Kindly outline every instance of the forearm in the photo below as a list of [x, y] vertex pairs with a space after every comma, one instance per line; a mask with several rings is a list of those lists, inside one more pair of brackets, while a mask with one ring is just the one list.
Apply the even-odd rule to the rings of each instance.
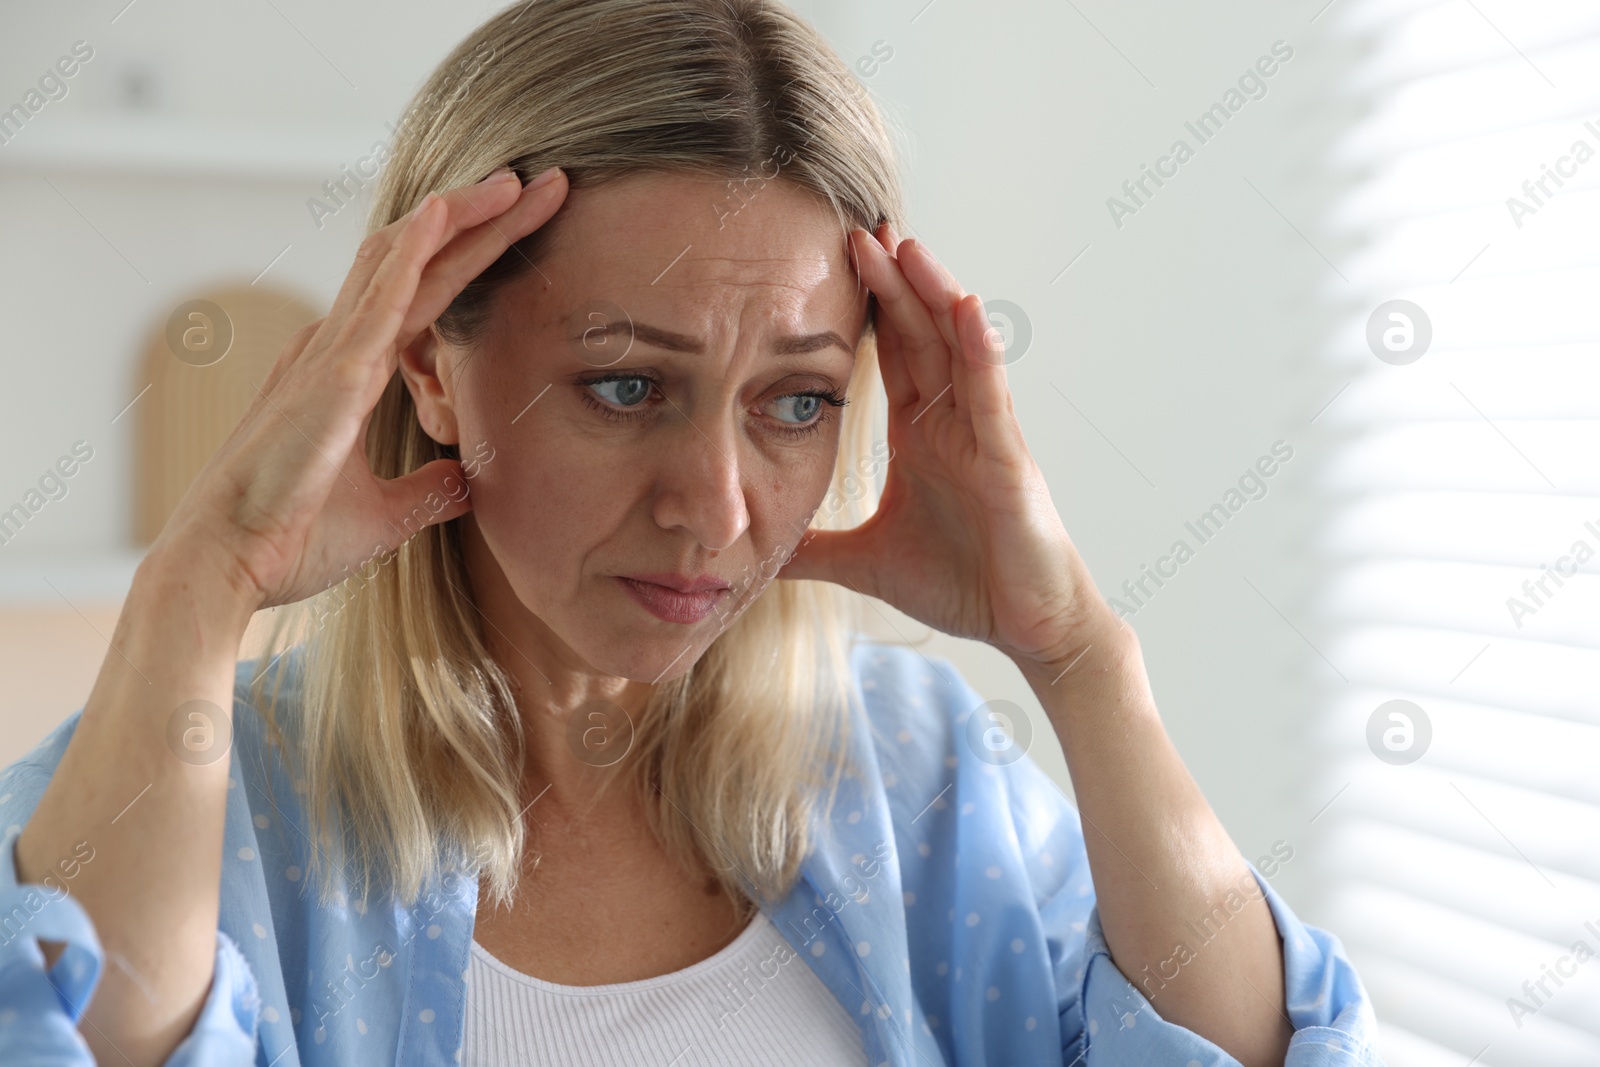
[[1240, 852], [1221, 825], [1169, 739], [1158, 714], [1134, 631], [1108, 613], [1058, 666], [1018, 662], [1061, 740], [1078, 802], [1103, 930], [1112, 959], [1165, 1019], [1199, 1033], [1250, 1067], [1283, 1063], [1292, 1028], [1284, 1013], [1282, 948], [1271, 912]]
[[[89, 916], [106, 951], [107, 965], [80, 1028], [100, 1063], [160, 1064], [191, 1029], [210, 984], [215, 956], [222, 840], [230, 760], [222, 745], [231, 737], [232, 689], [240, 639], [252, 613], [219, 583], [201, 581], [198, 560], [188, 559], [179, 567], [148, 557], [135, 578], [74, 735], [15, 848], [19, 881], [40, 880], [81, 847], [93, 850], [69, 886]], [[203, 720], [173, 714], [191, 700], [221, 708], [226, 720], [206, 750]]]

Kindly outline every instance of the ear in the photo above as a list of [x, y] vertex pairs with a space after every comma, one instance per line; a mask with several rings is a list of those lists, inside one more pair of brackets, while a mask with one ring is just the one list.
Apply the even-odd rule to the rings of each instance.
[[422, 428], [436, 442], [447, 445], [459, 443], [460, 437], [451, 382], [456, 353], [438, 337], [434, 326], [430, 325], [399, 353], [399, 368], [412, 399]]

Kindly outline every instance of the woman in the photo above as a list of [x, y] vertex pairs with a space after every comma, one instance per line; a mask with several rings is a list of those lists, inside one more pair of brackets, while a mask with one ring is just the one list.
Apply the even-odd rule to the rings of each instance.
[[[981, 307], [917, 241], [901, 241], [894, 156], [879, 118], [825, 42], [774, 0], [535, 0], [491, 18], [436, 70], [398, 133], [362, 248], [329, 314], [294, 337], [231, 437], [202, 471], [141, 565], [87, 704], [0, 781], [0, 918], [0, 1062], [161, 1064], [862, 1063], [1372, 1063], [1370, 1008], [1335, 939], [1300, 924], [1228, 838], [1162, 731], [1134, 635], [1104, 603], [1063, 528], [1013, 415], [1001, 353]], [[877, 596], [931, 626], [1002, 649], [1037, 693], [1065, 749], [1084, 823], [949, 664], [847, 637], [835, 590]], [[269, 656], [236, 662], [252, 613], [282, 607]], [[870, 413], [881, 375], [887, 438], [874, 445]]]

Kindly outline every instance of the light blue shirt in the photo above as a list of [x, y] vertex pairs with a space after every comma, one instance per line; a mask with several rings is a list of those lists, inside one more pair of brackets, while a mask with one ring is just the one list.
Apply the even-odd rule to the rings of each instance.
[[[1030, 756], [1012, 760], [976, 694], [947, 660], [930, 661], [917, 650], [859, 641], [852, 652], [855, 684], [865, 704], [851, 739], [864, 779], [847, 779], [792, 892], [767, 915], [861, 1026], [866, 1064], [902, 1067], [1009, 1065], [1216, 1067], [1238, 1062], [1205, 1038], [1160, 1018], [1158, 990], [1148, 1001], [1111, 960], [1101, 930], [1077, 811]], [[295, 788], [268, 745], [246, 690], [252, 662], [244, 661], [236, 677], [234, 738], [227, 805], [215, 978], [194, 1030], [168, 1061], [169, 1067], [361, 1067], [457, 1064], [464, 1031], [465, 983], [479, 887], [473, 875], [446, 877], [425, 891], [414, 906], [355, 907], [347, 888], [334, 905], [319, 907], [305, 880], [308, 842]], [[92, 926], [59, 874], [53, 887], [17, 883], [13, 841], [35, 807], [79, 719], [76, 712], [0, 780], [0, 1064], [92, 1064], [75, 1024], [107, 963]], [[1301, 923], [1253, 866], [1282, 938], [1288, 1014], [1294, 1028], [1287, 1067], [1377, 1065], [1371, 1004], [1337, 937]], [[37, 939], [66, 941], [68, 947], [47, 975]]]

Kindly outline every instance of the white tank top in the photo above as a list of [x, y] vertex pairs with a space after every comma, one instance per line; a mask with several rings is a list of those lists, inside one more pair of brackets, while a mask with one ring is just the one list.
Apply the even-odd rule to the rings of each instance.
[[764, 913], [758, 911], [743, 933], [717, 953], [682, 970], [643, 980], [595, 986], [559, 985], [513, 970], [473, 940], [467, 980], [465, 1029], [461, 1063], [466, 1067], [507, 1067], [529, 1065], [600, 1067], [626, 1063], [682, 1067], [745, 1067], [753, 1063], [785, 1067], [835, 1067], [866, 1062], [860, 1028]]

